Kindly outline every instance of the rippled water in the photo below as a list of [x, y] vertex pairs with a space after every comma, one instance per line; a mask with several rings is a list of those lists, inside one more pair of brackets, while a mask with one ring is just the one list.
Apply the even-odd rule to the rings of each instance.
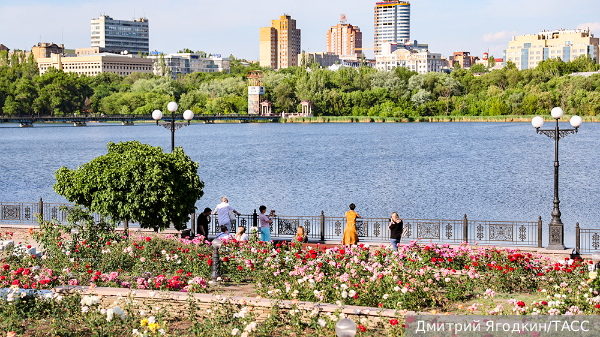
[[[326, 215], [342, 216], [350, 203], [355, 203], [359, 214], [366, 217], [384, 217], [396, 210], [402, 217], [460, 219], [466, 213], [470, 219], [536, 221], [541, 214], [544, 224], [549, 222], [552, 208], [554, 141], [537, 133], [529, 123], [418, 123], [276, 124], [194, 124], [176, 131], [176, 146], [183, 146], [187, 154], [200, 163], [199, 175], [206, 185], [205, 195], [197, 204], [198, 208], [215, 207], [222, 195], [228, 196], [231, 204], [241, 213], [250, 213], [262, 204], [282, 215], [317, 215], [323, 210]], [[117, 124], [91, 123], [86, 128], [69, 125], [36, 124], [34, 128], [20, 128], [14, 124], [0, 124], [0, 201], [36, 201], [41, 197], [48, 202], [65, 202], [64, 198], [53, 192], [54, 172], [61, 166], [73, 168], [107, 152], [106, 142], [137, 140], [170, 150], [170, 131], [151, 123], [125, 127]], [[573, 246], [575, 221], [585, 228], [597, 227], [600, 214], [599, 166], [600, 156], [599, 124], [587, 123], [582, 126], [579, 133], [561, 139], [560, 196], [567, 245]]]

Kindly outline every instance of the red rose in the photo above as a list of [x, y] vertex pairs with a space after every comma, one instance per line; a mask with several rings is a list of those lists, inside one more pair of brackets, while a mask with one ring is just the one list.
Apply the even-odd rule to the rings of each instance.
[[150, 242], [151, 238], [150, 237], [146, 237], [146, 242]]
[[397, 319], [391, 319], [390, 322], [391, 325], [394, 326], [392, 325], [397, 325], [399, 323]]

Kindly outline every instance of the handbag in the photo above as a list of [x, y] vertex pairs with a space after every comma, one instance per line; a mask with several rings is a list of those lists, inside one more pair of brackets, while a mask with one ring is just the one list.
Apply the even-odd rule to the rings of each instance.
[[401, 234], [401, 238], [404, 238], [408, 237], [408, 226], [404, 227], [402, 232]]

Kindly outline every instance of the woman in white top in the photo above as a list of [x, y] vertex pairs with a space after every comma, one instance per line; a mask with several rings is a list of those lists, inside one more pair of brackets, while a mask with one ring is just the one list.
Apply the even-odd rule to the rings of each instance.
[[245, 227], [240, 226], [239, 228], [238, 226], [238, 230], [235, 236], [235, 239], [238, 241], [248, 241], [248, 235], [244, 232], [246, 231]]

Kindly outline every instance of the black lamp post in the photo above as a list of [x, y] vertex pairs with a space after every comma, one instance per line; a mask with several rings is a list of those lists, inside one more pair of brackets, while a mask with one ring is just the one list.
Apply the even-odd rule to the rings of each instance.
[[563, 110], [559, 107], [554, 107], [551, 112], [552, 117], [556, 119], [556, 124], [555, 129], [541, 130], [540, 129], [543, 125], [544, 121], [542, 117], [538, 116], [532, 119], [532, 124], [536, 129], [536, 133], [541, 133], [555, 140], [554, 184], [554, 205], [552, 213], [552, 219], [549, 225], [549, 246], [545, 249], [552, 250], [564, 250], [564, 226], [560, 218], [561, 214], [559, 207], [559, 203], [560, 203], [558, 191], [559, 177], [559, 161], [558, 156], [559, 144], [559, 140], [567, 135], [576, 133], [578, 132], [578, 128], [582, 123], [581, 117], [577, 116], [571, 116], [570, 123], [575, 129], [560, 129], [558, 122], [563, 115]]
[[212, 241], [212, 245], [214, 250], [213, 252], [212, 263], [212, 269], [211, 280], [214, 281], [219, 281], [217, 280], [221, 277], [220, 270], [220, 262], [219, 249], [222, 245], [222, 241], [217, 238]]
[[[167, 108], [171, 113], [171, 121], [167, 123], [160, 124], [171, 131], [171, 151], [173, 154], [174, 150], [175, 131], [181, 127], [189, 125], [190, 121], [194, 118], [194, 113], [190, 110], [186, 110], [183, 114], [184, 119], [188, 122], [180, 123], [175, 123], [175, 112], [177, 111], [178, 107], [177, 103], [171, 102], [167, 104]], [[159, 120], [162, 119], [163, 115], [162, 111], [158, 110], [154, 110], [152, 114], [153, 120], [154, 118], [159, 126]]]

